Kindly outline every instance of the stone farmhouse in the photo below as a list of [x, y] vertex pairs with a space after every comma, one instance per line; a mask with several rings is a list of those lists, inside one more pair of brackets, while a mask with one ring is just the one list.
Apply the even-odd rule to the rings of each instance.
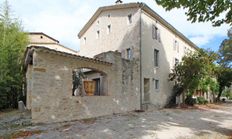
[[[27, 100], [27, 108], [31, 110], [32, 116], [33, 123], [58, 122], [89, 118], [123, 112], [137, 110], [144, 110], [155, 107], [164, 107], [168, 100], [172, 92], [173, 82], [168, 81], [168, 75], [175, 64], [179, 62], [184, 55], [191, 52], [196, 51], [198, 47], [155, 12], [144, 3], [116, 3], [115, 5], [100, 7], [80, 31], [78, 35], [80, 42], [80, 50], [78, 54], [68, 49], [48, 47], [34, 43], [27, 49], [25, 56], [25, 68], [27, 84], [26, 88]], [[88, 88], [92, 88], [92, 94], [89, 93]], [[45, 38], [47, 37], [56, 42], [55, 40], [43, 34]]]

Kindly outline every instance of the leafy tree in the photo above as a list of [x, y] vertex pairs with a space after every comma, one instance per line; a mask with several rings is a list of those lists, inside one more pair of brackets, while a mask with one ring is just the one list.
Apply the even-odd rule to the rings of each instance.
[[219, 83], [219, 93], [217, 99], [219, 102], [222, 93], [225, 88], [226, 87], [230, 87], [230, 86], [232, 82], [232, 69], [227, 67], [221, 67], [223, 66], [219, 67], [218, 66], [217, 73], [217, 77], [218, 75], [217, 79]]
[[[232, 25], [232, 4], [231, 0], [156, 0], [157, 4], [162, 6], [167, 10], [171, 10], [175, 8], [180, 8], [187, 9], [187, 12], [185, 13], [188, 17], [188, 21], [189, 20], [192, 22], [202, 22], [211, 21], [214, 26], [219, 26], [224, 23]], [[222, 13], [225, 13], [225, 17], [220, 19], [220, 17]]]
[[220, 57], [219, 60], [219, 64], [224, 67], [231, 67], [232, 61], [232, 27], [228, 32], [228, 39], [226, 39], [222, 42], [218, 52]]
[[27, 45], [28, 39], [26, 34], [24, 32], [18, 20], [10, 18], [10, 7], [7, 0], [6, 0], [1, 8], [2, 10], [0, 13], [0, 109], [7, 108], [13, 108], [17, 107], [17, 103], [18, 99], [22, 97], [23, 74], [22, 70], [23, 58], [23, 54], [25, 49]]
[[217, 98], [218, 102], [222, 93], [225, 88], [226, 87], [230, 87], [230, 86], [232, 82], [232, 70], [231, 66], [232, 62], [232, 27], [228, 32], [228, 39], [225, 39], [222, 43], [219, 49], [218, 53], [219, 57], [218, 61], [219, 67], [217, 69], [217, 77], [219, 84], [219, 93]]
[[214, 63], [212, 63], [216, 60], [217, 56], [214, 52], [201, 49], [198, 50], [200, 51], [198, 51], [193, 54], [188, 55], [183, 57], [182, 62], [175, 66], [171, 73], [169, 75], [169, 79], [170, 81], [174, 81], [176, 83], [173, 89], [173, 93], [166, 107], [170, 107], [174, 105], [176, 96], [178, 96], [185, 93], [185, 92], [189, 92], [192, 93], [200, 87], [207, 82], [210, 82], [206, 84], [210, 84], [211, 80], [209, 80], [209, 79], [214, 77], [215, 67]]

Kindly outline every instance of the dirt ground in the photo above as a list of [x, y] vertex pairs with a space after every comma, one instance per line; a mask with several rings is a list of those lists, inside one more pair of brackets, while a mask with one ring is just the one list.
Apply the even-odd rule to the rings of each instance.
[[[35, 125], [30, 125], [30, 117], [24, 113], [12, 112], [6, 116], [5, 114], [0, 113], [0, 138], [39, 138], [54, 139], [52, 138], [61, 139], [67, 138], [70, 139], [232, 139], [232, 103], [226, 103], [224, 104], [213, 104], [202, 106], [197, 106], [193, 108], [175, 109], [169, 109], [153, 110], [139, 113], [131, 112], [124, 114], [117, 114], [115, 115], [77, 121], [68, 122], [51, 124]], [[10, 125], [10, 121], [13, 121], [13, 126]], [[15, 124], [15, 122], [20, 124]]]

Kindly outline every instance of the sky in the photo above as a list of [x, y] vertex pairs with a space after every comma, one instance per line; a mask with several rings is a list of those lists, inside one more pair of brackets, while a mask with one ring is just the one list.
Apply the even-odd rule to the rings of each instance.
[[[79, 41], [77, 35], [82, 28], [87, 22], [99, 7], [103, 6], [112, 5], [114, 4], [116, 0], [51, 0], [8, 0], [11, 7], [12, 16], [17, 18], [21, 20], [24, 30], [28, 32], [42, 32], [60, 41], [60, 43], [67, 47], [71, 48], [75, 50], [79, 50]], [[154, 0], [142, 0], [138, 1], [130, 0], [123, 0], [124, 3], [135, 2], [144, 2], [151, 8], [160, 15], [188, 38], [192, 41], [198, 46], [202, 48], [209, 48], [213, 50], [217, 50], [221, 43], [227, 36], [227, 31], [230, 26], [228, 25], [223, 25], [219, 27], [212, 27], [211, 22], [203, 23], [192, 23], [188, 21], [183, 9], [175, 9], [171, 11], [165, 11], [162, 7], [157, 5]], [[0, 0], [1, 5], [5, 0]]]

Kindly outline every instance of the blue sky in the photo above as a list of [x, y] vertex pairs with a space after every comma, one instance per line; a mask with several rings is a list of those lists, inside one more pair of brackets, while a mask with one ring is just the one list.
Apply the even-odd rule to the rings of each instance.
[[[11, 6], [13, 12], [13, 16], [19, 18], [22, 22], [25, 31], [32, 32], [43, 32], [51, 36], [60, 41], [60, 43], [75, 50], [79, 50], [79, 40], [77, 34], [94, 13], [100, 6], [111, 5], [117, 0], [103, 0], [99, 1], [93, 0], [8, 0]], [[200, 47], [205, 48], [210, 48], [214, 50], [217, 50], [220, 44], [226, 37], [227, 31], [230, 27], [227, 25], [223, 25], [219, 27], [212, 27], [211, 23], [190, 23], [187, 18], [184, 14], [184, 10], [180, 9], [176, 9], [169, 12], [167, 12], [161, 7], [157, 5], [154, 0], [140, 0], [139, 2], [143, 2], [145, 3], [170, 23], [178, 30]], [[132, 0], [123, 0], [124, 3], [133, 2], [138, 2]], [[0, 0], [1, 5], [4, 0]]]

